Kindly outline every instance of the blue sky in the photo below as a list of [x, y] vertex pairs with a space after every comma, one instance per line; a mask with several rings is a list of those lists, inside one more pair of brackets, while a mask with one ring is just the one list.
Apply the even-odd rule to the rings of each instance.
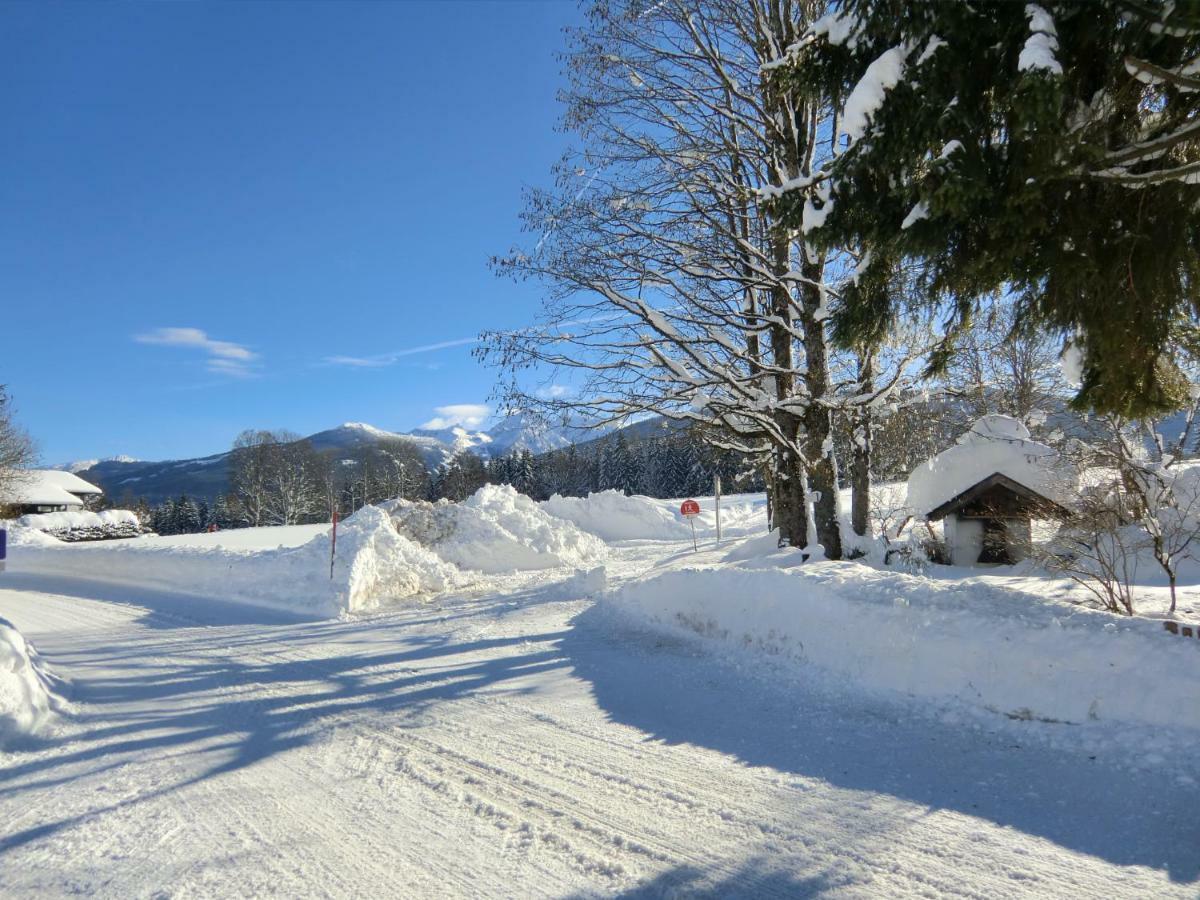
[[353, 420], [404, 431], [440, 415], [447, 422], [488, 400], [496, 375], [470, 359], [471, 340], [481, 329], [520, 326], [537, 310], [540, 289], [495, 278], [487, 259], [518, 241], [522, 188], [545, 183], [566, 139], [556, 131], [562, 28], [580, 16], [570, 3], [257, 3], [4, 4], [0, 11], [0, 328], [8, 336], [0, 372], [46, 463], [123, 453], [151, 460], [221, 451], [245, 427], [279, 427], [305, 433]]

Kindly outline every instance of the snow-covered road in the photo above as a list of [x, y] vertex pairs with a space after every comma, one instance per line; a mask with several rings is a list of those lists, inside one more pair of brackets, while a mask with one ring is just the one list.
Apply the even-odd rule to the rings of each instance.
[[[1052, 749], [1039, 723], [952, 721], [807, 679], [802, 670], [718, 663], [700, 642], [666, 639], [616, 623], [549, 573], [498, 580], [494, 591], [342, 621], [295, 622], [267, 613], [108, 585], [9, 573], [0, 582], [0, 608], [74, 685], [73, 710], [52, 740], [0, 756], [0, 889], [4, 897], [86, 894], [114, 897], [339, 896], [367, 897], [660, 895], [771, 896], [1196, 896], [1200, 869], [1200, 794], [1175, 782], [1172, 767], [1135, 771], [1083, 750]], [[643, 566], [653, 550], [624, 551], [624, 572]]]

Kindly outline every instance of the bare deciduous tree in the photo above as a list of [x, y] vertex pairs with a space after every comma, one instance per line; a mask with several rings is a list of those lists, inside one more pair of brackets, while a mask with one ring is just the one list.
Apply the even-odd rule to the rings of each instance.
[[14, 488], [18, 486], [23, 477], [22, 470], [27, 468], [34, 462], [35, 452], [33, 443], [27, 433], [16, 424], [11, 399], [7, 393], [4, 386], [0, 384], [0, 498], [11, 495]]
[[[839, 384], [833, 374], [826, 322], [837, 297], [834, 275], [850, 277], [850, 261], [818, 253], [773, 212], [773, 200], [788, 186], [809, 190], [809, 215], [820, 218], [827, 198], [818, 184], [803, 188], [822, 155], [832, 152], [831, 106], [771, 77], [771, 65], [825, 7], [819, 0], [671, 0], [652, 4], [598, 0], [588, 10], [588, 25], [572, 33], [565, 127], [579, 138], [583, 149], [568, 154], [557, 170], [557, 189], [532, 193], [523, 220], [535, 243], [496, 261], [500, 273], [540, 279], [551, 288], [541, 320], [529, 330], [488, 335], [480, 355], [511, 372], [508, 400], [556, 413], [610, 423], [648, 412], [700, 424], [715, 445], [763, 460], [775, 523], [785, 542], [804, 547], [813, 536], [831, 557], [841, 556], [838, 508], [838, 468], [832, 439], [834, 411], [844, 404], [869, 405], [895, 388], [899, 370]], [[546, 392], [522, 380], [532, 369], [537, 377], [567, 369], [582, 382], [573, 394]]]

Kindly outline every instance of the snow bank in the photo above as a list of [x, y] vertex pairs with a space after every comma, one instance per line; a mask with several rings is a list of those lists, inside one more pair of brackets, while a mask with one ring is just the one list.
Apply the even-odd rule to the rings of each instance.
[[399, 533], [436, 553], [438, 557], [463, 569], [494, 573], [573, 566], [582, 567], [602, 559], [608, 551], [603, 542], [569, 522], [548, 513], [541, 505], [507, 485], [486, 485], [462, 503], [394, 500], [383, 504]]
[[8, 620], [0, 617], [0, 748], [13, 739], [41, 733], [64, 704], [54, 691], [54, 680], [41, 661], [36, 650]]
[[672, 540], [690, 538], [691, 532], [686, 521], [660, 502], [641, 496], [628, 496], [617, 490], [607, 490], [582, 497], [564, 497], [556, 494], [540, 505], [550, 514], [573, 523], [583, 530], [606, 541], [639, 540]]
[[1048, 498], [1064, 504], [1070, 501], [1073, 483], [1069, 472], [1053, 449], [1030, 439], [1030, 432], [1021, 422], [1004, 415], [989, 415], [981, 418], [957, 443], [914, 470], [908, 480], [907, 506], [919, 517], [925, 517], [932, 510], [993, 474], [1000, 473], [1034, 490]]
[[1200, 728], [1200, 648], [1192, 641], [1165, 633], [1161, 622], [1124, 619], [977, 583], [947, 584], [852, 563], [801, 563], [795, 554], [773, 551], [755, 563], [740, 549], [733, 560], [713, 568], [669, 570], [626, 584], [603, 601], [624, 614], [674, 629], [684, 629], [750, 650], [793, 658], [869, 689], [900, 692], [924, 698], [960, 701], [1014, 717], [1081, 723], [1097, 720], [1142, 725]]
[[450, 588], [461, 582], [461, 573], [425, 549], [398, 534], [384, 510], [366, 506], [340, 524], [332, 579], [330, 575], [330, 538], [327, 532], [298, 547], [267, 550], [236, 550], [220, 547], [164, 545], [152, 540], [67, 545], [28, 531], [18, 534], [10, 559], [15, 571], [29, 570], [134, 584], [159, 586], [173, 591], [315, 615], [326, 616], [375, 608], [383, 602]]

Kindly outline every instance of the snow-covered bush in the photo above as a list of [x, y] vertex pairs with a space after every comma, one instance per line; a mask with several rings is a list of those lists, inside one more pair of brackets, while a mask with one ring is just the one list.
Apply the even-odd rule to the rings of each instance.
[[436, 553], [439, 557], [464, 569], [494, 573], [573, 566], [583, 567], [601, 560], [608, 551], [603, 542], [570, 522], [551, 515], [541, 505], [507, 485], [486, 485], [461, 503], [393, 500], [382, 505], [400, 534]]
[[8, 619], [0, 618], [0, 748], [17, 738], [41, 733], [65, 704], [55, 691], [55, 680], [41, 661], [36, 650]]
[[127, 510], [106, 510], [98, 512], [77, 510], [23, 515], [14, 521], [17, 525], [41, 531], [67, 542], [131, 538], [147, 532], [134, 512]]

